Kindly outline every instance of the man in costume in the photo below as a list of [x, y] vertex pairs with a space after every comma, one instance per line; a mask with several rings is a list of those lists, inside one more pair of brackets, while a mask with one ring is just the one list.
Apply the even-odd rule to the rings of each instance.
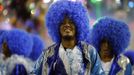
[[56, 44], [53, 45], [46, 49], [39, 58], [32, 73], [32, 74], [39, 75], [102, 75], [104, 74], [100, 61], [100, 59], [94, 47], [85, 43], [84, 41], [87, 41], [84, 39], [88, 38], [89, 34], [88, 35], [89, 29], [89, 22], [87, 10], [84, 7], [80, 2], [75, 2], [69, 1], [65, 0], [67, 1], [58, 1], [52, 4], [49, 9], [46, 16], [46, 25], [48, 29], [49, 34], [51, 35], [52, 39]]
[[103, 17], [96, 21], [92, 30], [92, 34], [90, 35], [92, 35], [91, 40], [93, 45], [97, 50], [100, 56], [103, 69], [104, 69], [106, 75], [131, 75], [132, 71], [131, 70], [131, 66], [130, 62], [128, 58], [121, 53], [126, 49], [124, 48], [128, 47], [130, 39], [130, 34], [128, 26], [123, 22], [107, 17]]
[[33, 41], [30, 35], [26, 32], [22, 30], [16, 29], [15, 29], [8, 31], [4, 32], [2, 41], [3, 41], [2, 53], [0, 55], [1, 56], [0, 59], [0, 75], [10, 75], [14, 72], [12, 72], [13, 70], [16, 66], [16, 64], [20, 64], [24, 65], [28, 73], [29, 72], [30, 72], [32, 68], [32, 61], [27, 58], [30, 54], [32, 50], [33, 45]]

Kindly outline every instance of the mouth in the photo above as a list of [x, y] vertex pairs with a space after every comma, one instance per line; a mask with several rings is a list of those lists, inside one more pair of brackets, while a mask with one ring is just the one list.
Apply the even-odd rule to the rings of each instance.
[[70, 31], [71, 30], [67, 29], [63, 31], [66, 33], [70, 33]]
[[101, 52], [106, 55], [112, 54], [111, 53], [111, 51], [105, 50]]

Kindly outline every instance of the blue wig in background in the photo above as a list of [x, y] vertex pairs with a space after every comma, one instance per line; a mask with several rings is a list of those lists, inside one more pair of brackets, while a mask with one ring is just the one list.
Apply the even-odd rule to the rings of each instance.
[[31, 34], [33, 41], [33, 46], [32, 51], [29, 57], [34, 61], [36, 61], [41, 54], [45, 47], [44, 43], [40, 36], [32, 34]]
[[4, 30], [0, 30], [0, 52], [2, 52], [2, 44], [4, 43], [4, 39], [6, 35], [8, 32], [9, 31]]
[[85, 39], [89, 37], [89, 23], [89, 21], [88, 12], [84, 6], [83, 6], [81, 2], [76, 2], [64, 0], [62, 1], [58, 1], [52, 4], [49, 9], [46, 15], [46, 25], [48, 29], [48, 33], [49, 33], [51, 37], [54, 42], [59, 43], [61, 42], [60, 31], [59, 33], [60, 29], [59, 31], [60, 28], [59, 28], [65, 16], [67, 16], [75, 23], [76, 31], [77, 34], [76, 35], [77, 41], [88, 41]]
[[28, 74], [24, 65], [22, 64], [16, 64], [11, 74], [12, 75], [28, 75]]
[[22, 30], [18, 29], [14, 29], [10, 31], [9, 31], [7, 36], [6, 37], [6, 42], [9, 49], [11, 53], [12, 54], [16, 54], [20, 55], [29, 56], [32, 50], [33, 45], [33, 41], [31, 36], [26, 32]]
[[124, 55], [128, 57], [129, 58], [132, 65], [134, 65], [134, 50], [128, 50], [124, 52]]
[[121, 53], [121, 52], [125, 50], [125, 48], [127, 48], [129, 44], [130, 38], [130, 34], [129, 30], [128, 25], [123, 22], [107, 17], [102, 17], [104, 18], [100, 18], [99, 21], [98, 19], [94, 25], [93, 30], [92, 28], [92, 32], [91, 36], [92, 34], [91, 40], [94, 47], [99, 51], [100, 49], [100, 43], [102, 39], [107, 39], [111, 45], [113, 49], [114, 54], [117, 55]]

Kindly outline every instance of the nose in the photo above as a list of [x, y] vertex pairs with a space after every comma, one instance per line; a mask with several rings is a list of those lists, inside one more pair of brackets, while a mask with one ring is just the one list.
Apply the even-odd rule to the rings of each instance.
[[66, 28], [70, 28], [71, 27], [69, 23], [67, 23], [63, 26]]
[[108, 44], [107, 43], [103, 43], [101, 46], [103, 50], [107, 50], [108, 48]]
[[70, 26], [70, 24], [68, 23], [66, 23], [65, 26]]

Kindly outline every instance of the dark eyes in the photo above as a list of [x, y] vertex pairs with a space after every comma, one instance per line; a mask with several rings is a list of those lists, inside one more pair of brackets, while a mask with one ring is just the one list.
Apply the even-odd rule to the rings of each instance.
[[[71, 21], [67, 22], [67, 23], [71, 24], [75, 24]], [[62, 22], [61, 25], [66, 24], [66, 22]]]

